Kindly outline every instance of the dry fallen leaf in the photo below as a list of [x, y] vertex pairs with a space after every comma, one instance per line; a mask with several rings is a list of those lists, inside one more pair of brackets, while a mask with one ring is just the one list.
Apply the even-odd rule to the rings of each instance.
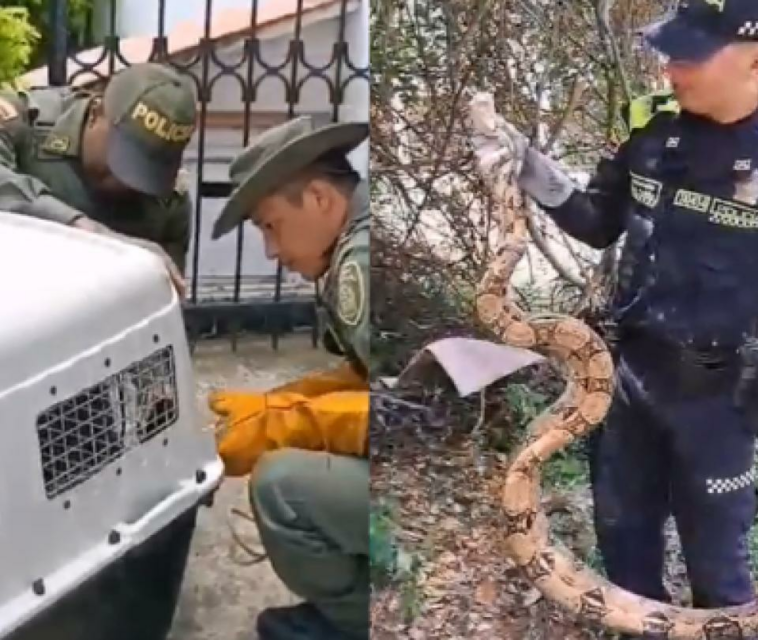
[[457, 518], [449, 517], [442, 522], [441, 527], [443, 530], [451, 532], [456, 530], [460, 528], [460, 524]]
[[488, 606], [492, 606], [496, 601], [498, 593], [497, 586], [493, 580], [488, 578], [481, 583], [477, 589], [476, 594], [476, 600], [481, 604]]
[[[451, 640], [473, 638], [488, 638], [508, 640], [599, 640], [604, 637], [545, 600], [541, 593], [523, 580], [523, 573], [504, 555], [502, 547], [502, 514], [500, 498], [507, 457], [484, 451], [487, 463], [484, 473], [478, 473], [471, 440], [462, 439], [455, 442], [406, 444], [385, 455], [381, 453], [372, 460], [372, 490], [374, 494], [397, 505], [395, 520], [401, 532], [400, 545], [419, 559], [412, 572], [415, 579], [392, 585], [372, 597], [372, 636], [380, 640], [407, 638], [414, 640]], [[592, 524], [592, 501], [589, 486], [566, 492], [546, 491], [547, 508], [555, 513], [550, 519], [552, 532], [570, 548], [581, 553], [594, 547]], [[681, 592], [685, 574], [680, 560], [673, 593]], [[413, 622], [406, 618], [409, 605], [414, 609]], [[673, 581], [669, 572], [667, 584]]]

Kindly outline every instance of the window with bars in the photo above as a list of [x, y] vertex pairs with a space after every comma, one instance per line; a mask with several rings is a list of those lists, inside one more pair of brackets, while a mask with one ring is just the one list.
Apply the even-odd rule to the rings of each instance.
[[88, 479], [132, 448], [148, 441], [175, 423], [178, 417], [178, 407], [173, 347], [166, 347], [75, 395], [48, 408], [37, 417], [37, 428], [45, 489], [49, 499], [65, 493]]

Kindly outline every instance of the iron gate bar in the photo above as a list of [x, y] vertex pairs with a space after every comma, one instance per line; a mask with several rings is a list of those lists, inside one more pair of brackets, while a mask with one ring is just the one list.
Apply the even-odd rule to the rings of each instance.
[[150, 60], [160, 62], [165, 62], [168, 58], [168, 40], [165, 31], [165, 22], [166, 0], [159, 0], [158, 30], [158, 34], [153, 41], [153, 48], [150, 56]]
[[108, 64], [109, 64], [108, 77], [109, 79], [114, 74], [115, 68], [115, 56], [120, 47], [119, 37], [117, 36], [116, 22], [117, 0], [111, 0], [109, 4], [110, 9], [110, 13], [109, 17], [110, 25], [109, 35], [106, 39], [106, 49], [110, 52]]
[[[199, 96], [201, 105], [199, 125], [197, 176], [196, 193], [200, 193], [202, 187], [204, 170], [204, 157], [207, 121], [207, 106], [211, 99], [211, 93], [209, 85], [209, 71], [210, 62], [209, 53], [213, 43], [210, 38], [212, 14], [212, 0], [206, 0], [204, 36], [200, 43], [200, 49], [202, 60], [202, 82]], [[195, 216], [193, 258], [192, 302], [197, 305], [197, 295], [199, 280], [199, 270], [200, 236], [202, 220], [202, 198], [198, 197], [195, 200]]]
[[295, 118], [295, 105], [299, 100], [299, 87], [297, 82], [298, 68], [298, 63], [301, 57], [304, 57], [301, 50], [302, 38], [301, 40], [302, 28], [302, 13], [304, 0], [298, 0], [294, 39], [290, 43], [290, 52], [292, 60], [288, 100], [289, 102], [289, 118]]
[[201, 339], [221, 335], [233, 336], [235, 331], [245, 329], [252, 333], [267, 333], [273, 324], [278, 324], [291, 333], [299, 328], [310, 329], [314, 349], [318, 342], [318, 321], [316, 307], [313, 303], [285, 297], [278, 303], [268, 300], [251, 303], [218, 302], [213, 304], [193, 306], [186, 303], [183, 308], [185, 325], [190, 343], [192, 347]]
[[[298, 297], [283, 293], [283, 269], [278, 260], [273, 297], [266, 299], [244, 299], [242, 295], [242, 269], [245, 244], [245, 224], [237, 228], [232, 300], [217, 301], [200, 300], [199, 289], [202, 273], [200, 255], [202, 248], [203, 200], [214, 198], [228, 198], [232, 186], [226, 181], [206, 181], [205, 172], [208, 118], [214, 85], [223, 78], [234, 78], [240, 86], [240, 99], [243, 112], [242, 147], [248, 146], [252, 135], [252, 106], [257, 100], [262, 82], [275, 79], [282, 83], [286, 106], [286, 118], [296, 118], [303, 87], [311, 80], [325, 82], [332, 120], [337, 123], [348, 85], [356, 79], [369, 83], [369, 66], [359, 67], [351, 60], [346, 34], [349, 0], [340, 0], [338, 28], [330, 59], [321, 66], [309, 61], [303, 36], [304, 0], [297, 0], [293, 33], [283, 60], [266, 60], [263, 53], [263, 43], [259, 36], [259, 0], [250, 0], [249, 34], [238, 34], [242, 44], [240, 60], [229, 61], [222, 60], [212, 35], [213, 0], [205, 1], [203, 34], [194, 51], [178, 52], [172, 57], [166, 26], [166, 0], [158, 0], [157, 34], [153, 39], [149, 59], [171, 65], [194, 82], [200, 103], [198, 123], [196, 200], [194, 210], [191, 293], [183, 308], [188, 326], [202, 328], [209, 323], [231, 327], [235, 344], [237, 330], [264, 324], [276, 350], [282, 331], [304, 321], [312, 326], [314, 346], [318, 344], [317, 307], [322, 299], [317, 285], [314, 296]], [[121, 52], [121, 38], [117, 32], [119, 0], [109, 0], [108, 33], [97, 61], [84, 62], [74, 51], [67, 55], [68, 41], [62, 46], [50, 47], [48, 64], [50, 84], [65, 79], [54, 74], [67, 73], [67, 57], [77, 67], [68, 79], [70, 83], [83, 73], [93, 73], [100, 80], [106, 80], [118, 65], [130, 65]], [[65, 35], [65, 15], [61, 17], [60, 6], [64, 6], [67, 0], [52, 0], [51, 11], [55, 27], [62, 24]], [[107, 59], [108, 77], [97, 70]]]
[[347, 44], [345, 38], [347, 14], [347, 4], [348, 0], [342, 0], [339, 27], [338, 40], [334, 45], [333, 59], [336, 59], [335, 80], [335, 90], [333, 104], [333, 113], [332, 118], [334, 123], [339, 121], [339, 111], [343, 98], [343, 93], [341, 87], [341, 83], [343, 64], [343, 59], [347, 53]]
[[[243, 59], [247, 57], [247, 69], [246, 82], [243, 87], [244, 116], [243, 131], [243, 148], [247, 147], [250, 141], [252, 93], [250, 89], [253, 83], [255, 66], [255, 58], [250, 54], [251, 44], [257, 36], [258, 0], [252, 0], [250, 20], [250, 36], [245, 40], [243, 51], [244, 55]], [[237, 232], [237, 241], [235, 261], [235, 281], [233, 297], [234, 302], [239, 302], [241, 294], [241, 277], [245, 230], [244, 225], [239, 225]], [[232, 346], [236, 349], [236, 343]]]
[[51, 36], [49, 46], [49, 55], [51, 59], [51, 63], [48, 68], [50, 86], [64, 86], [67, 81], [67, 62], [68, 40], [67, 22], [68, 0], [52, 0], [50, 4], [50, 14]]

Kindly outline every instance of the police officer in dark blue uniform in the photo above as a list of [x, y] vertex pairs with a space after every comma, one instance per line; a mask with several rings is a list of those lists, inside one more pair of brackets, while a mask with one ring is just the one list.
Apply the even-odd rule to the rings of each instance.
[[664, 109], [631, 134], [612, 159], [603, 159], [587, 188], [581, 191], [552, 161], [538, 152], [507, 122], [498, 151], [523, 161], [518, 183], [572, 236], [596, 248], [604, 249], [625, 235], [617, 292], [611, 305], [619, 331], [616, 397], [599, 439], [592, 470], [598, 540], [609, 578], [629, 591], [664, 602], [670, 599], [663, 586], [664, 523], [671, 514], [677, 522], [696, 608], [710, 608], [744, 604], [755, 597], [749, 569], [748, 534], [756, 512], [753, 466], [758, 413], [751, 404], [758, 392], [748, 381], [749, 344], [758, 331], [758, 0], [688, 0], [673, 15], [645, 30], [648, 42], [668, 58], [667, 70], [679, 109]]

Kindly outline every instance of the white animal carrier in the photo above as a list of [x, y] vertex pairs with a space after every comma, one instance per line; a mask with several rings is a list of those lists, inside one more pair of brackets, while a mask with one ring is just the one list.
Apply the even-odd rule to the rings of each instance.
[[97, 235], [20, 216], [0, 213], [0, 638], [16, 640], [158, 640], [165, 637], [171, 625], [199, 505], [208, 502], [223, 477], [212, 434], [202, 430], [197, 418], [194, 380], [179, 301], [155, 256], [135, 247]]

